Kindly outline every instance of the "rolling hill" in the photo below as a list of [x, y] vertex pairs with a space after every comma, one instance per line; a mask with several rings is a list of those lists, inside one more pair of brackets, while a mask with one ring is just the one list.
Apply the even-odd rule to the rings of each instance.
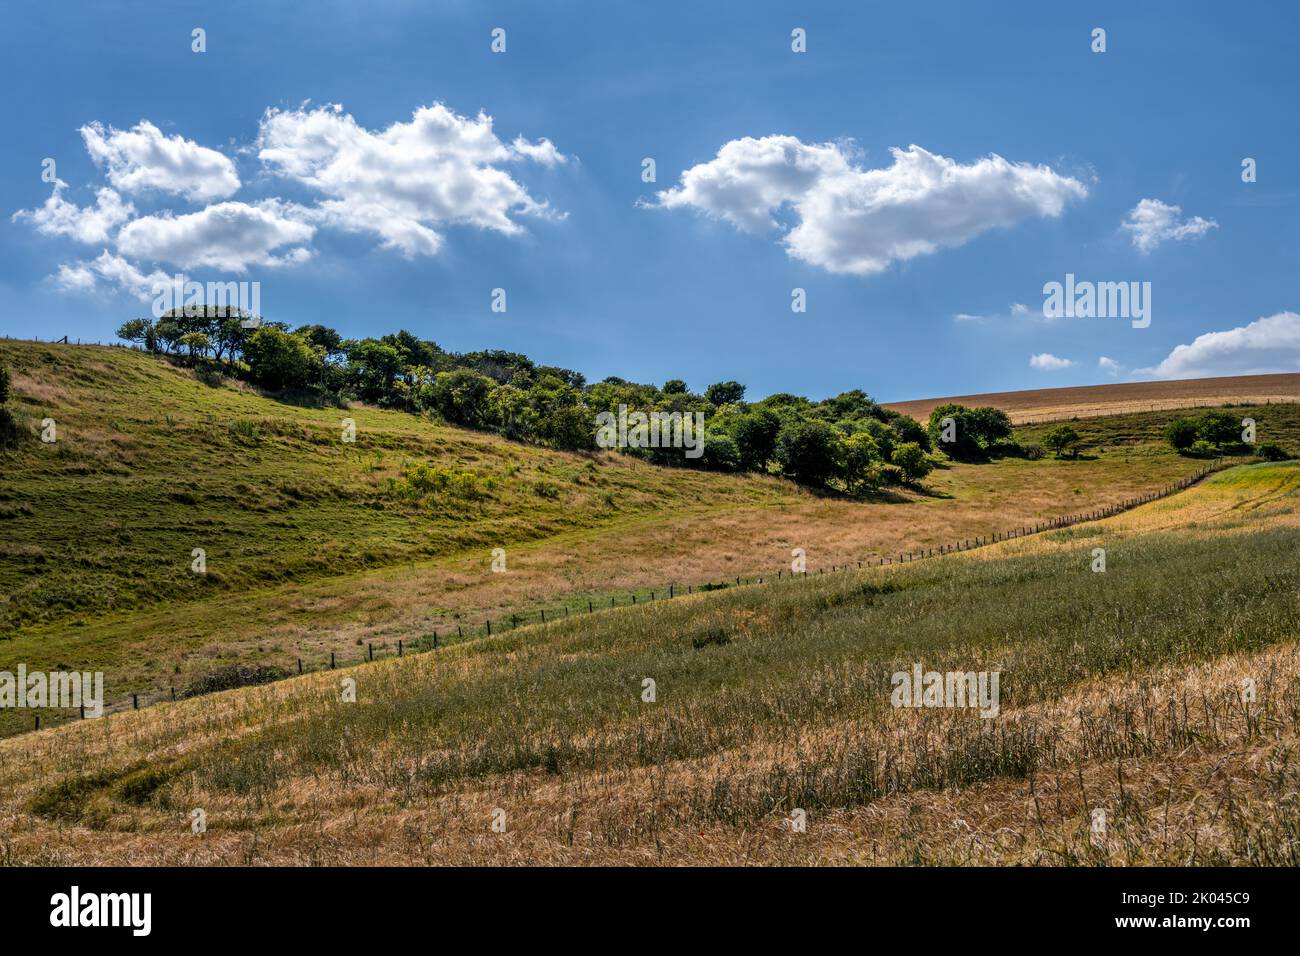
[[887, 403], [888, 407], [924, 421], [937, 405], [952, 403], [974, 406], [992, 406], [1004, 410], [1016, 424], [1137, 412], [1237, 404], [1300, 403], [1300, 372], [1184, 380], [1166, 380], [978, 394]]
[[[555, 620], [413, 656], [125, 713], [0, 742], [0, 862], [15, 864], [750, 864], [1297, 864], [1300, 845], [1295, 749], [1300, 728], [1299, 463], [1233, 467], [1178, 495], [1103, 520], [923, 562], [782, 581]], [[892, 676], [915, 668], [1000, 675], [999, 713], [987, 719], [972, 709], [893, 707]], [[206, 833], [191, 832], [195, 809], [205, 813]], [[1096, 548], [1107, 551], [1105, 572], [1096, 571]], [[340, 691], [354, 680], [354, 702]]]
[[[1136, 413], [1079, 423], [1089, 447], [1080, 460], [1005, 458], [979, 464], [951, 463], [933, 473], [922, 489], [882, 494], [867, 502], [808, 490], [776, 478], [658, 468], [615, 453], [567, 455], [372, 407], [322, 408], [287, 405], [228, 380], [208, 379], [131, 350], [5, 341], [0, 357], [13, 371], [14, 405], [31, 420], [54, 419], [59, 441], [0, 453], [0, 668], [102, 669], [112, 707], [165, 700], [228, 665], [315, 669], [379, 656], [448, 643], [497, 627], [664, 595], [667, 590], [770, 577], [790, 567], [792, 549], [803, 548], [812, 573], [939, 547], [1106, 506], [1161, 488], [1203, 467], [1168, 450], [1158, 436], [1172, 413]], [[1264, 440], [1300, 445], [1300, 405], [1252, 408]], [[445, 489], [416, 501], [401, 492], [407, 474], [422, 466], [449, 477]], [[0, 712], [0, 733], [30, 730], [33, 713]], [[506, 574], [491, 571], [494, 548], [506, 551]], [[356, 442], [342, 441], [342, 419], [355, 420]], [[205, 552], [206, 574], [191, 570], [196, 547]], [[1044, 428], [1029, 425], [1016, 437], [1037, 442]], [[44, 726], [76, 716], [47, 710]]]

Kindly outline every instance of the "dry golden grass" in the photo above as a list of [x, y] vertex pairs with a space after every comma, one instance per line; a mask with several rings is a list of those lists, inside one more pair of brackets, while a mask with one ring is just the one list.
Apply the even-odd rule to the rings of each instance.
[[[1239, 631], [1226, 654], [1190, 646], [1095, 668], [1084, 661], [1142, 644], [1143, 630], [1127, 636], [1120, 618], [1072, 633], [1091, 634], [1096, 646], [1025, 642], [1006, 628], [1036, 625], [1012, 595], [1078, 562], [1100, 541], [1109, 549], [1117, 576], [1154, 539], [1160, 561], [1187, 545], [1226, 568], [1299, 532], [1300, 467], [1238, 468], [1182, 495], [1103, 521], [919, 564], [769, 589], [690, 598], [598, 616], [605, 626], [547, 625], [424, 655], [171, 705], [0, 741], [0, 862], [55, 864], [1032, 864], [1300, 863], [1300, 773], [1294, 759], [1300, 725], [1300, 642], [1291, 580], [1232, 579], [1116, 581], [1155, 602], [1172, 595], [1189, 616], [1207, 591], [1244, 588], [1225, 605], [1230, 617], [1206, 632]], [[891, 659], [872, 645], [890, 639], [884, 612], [908, 616], [926, 588], [946, 589], [948, 581], [980, 582], [1006, 611], [974, 626], [991, 643], [978, 659], [1003, 663], [1044, 692], [1005, 687], [1003, 716], [987, 723], [966, 712], [892, 710], [860, 690], [874, 686], [857, 671]], [[428, 686], [416, 710], [396, 709], [382, 737], [335, 701], [335, 683], [346, 674], [380, 697]], [[633, 703], [586, 714], [603, 682], [634, 683], [649, 665], [666, 674], [677, 664], [687, 669], [664, 683], [663, 710], [648, 716]], [[571, 748], [555, 767], [472, 768], [498, 733], [526, 748], [540, 730]], [[1084, 607], [1151, 627], [1170, 612], [1082, 596], [1104, 582], [1082, 570], [1064, 583]], [[673, 703], [673, 683], [717, 664], [725, 655], [761, 655], [684, 703]], [[470, 689], [498, 685], [514, 704], [503, 711], [487, 697], [478, 716], [420, 713]], [[730, 634], [728, 647], [712, 657], [672, 650], [678, 629], [703, 634], [716, 623]], [[746, 726], [709, 717], [715, 705], [734, 715], [765, 710], [786, 716]], [[778, 650], [811, 640], [821, 649], [789, 666]], [[943, 655], [943, 644], [921, 634], [903, 654]], [[189, 833], [188, 810], [206, 810], [211, 830], [201, 837]], [[784, 821], [796, 806], [808, 810], [808, 832], [794, 833]], [[443, 779], [427, 772], [450, 757], [470, 762]], [[847, 646], [800, 630], [845, 627]], [[668, 656], [641, 658], [646, 641], [668, 641]], [[314, 747], [333, 747], [344, 759], [312, 764]], [[658, 732], [687, 734], [658, 756]], [[506, 832], [489, 829], [495, 807], [505, 810]], [[1090, 829], [1097, 809], [1108, 814], [1105, 834]], [[1245, 678], [1256, 681], [1256, 701], [1241, 697]], [[877, 607], [892, 580], [903, 589]], [[1056, 603], [1062, 621], [1081, 610]], [[1170, 634], [1199, 627], [1191, 616]]]

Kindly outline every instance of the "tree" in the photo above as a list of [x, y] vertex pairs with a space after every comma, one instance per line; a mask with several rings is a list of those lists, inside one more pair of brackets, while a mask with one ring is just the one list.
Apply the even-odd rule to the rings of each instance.
[[0, 365], [0, 406], [9, 400], [11, 388], [11, 377], [8, 369], [5, 365]]
[[664, 394], [668, 395], [679, 394], [688, 394], [688, 387], [684, 380], [678, 379], [670, 379], [664, 383], [662, 390]]
[[1080, 435], [1072, 426], [1065, 424], [1060, 424], [1051, 429], [1043, 438], [1043, 445], [1055, 453], [1059, 459], [1068, 451], [1072, 458], [1077, 458], [1081, 439]]
[[[979, 454], [983, 450], [977, 436], [977, 429], [970, 409], [958, 404], [948, 403], [937, 407], [931, 411], [927, 430], [935, 448], [939, 449], [952, 458], [969, 458]], [[945, 424], [948, 419], [952, 421]]]
[[120, 326], [116, 333], [119, 339], [140, 344], [147, 350], [151, 352], [158, 351], [158, 339], [153, 318], [136, 318], [127, 321]]
[[840, 443], [832, 426], [820, 420], [808, 420], [788, 423], [782, 427], [778, 435], [775, 456], [783, 474], [801, 483], [813, 485], [823, 485], [839, 471]]
[[715, 406], [720, 406], [742, 402], [745, 391], [745, 386], [735, 381], [728, 381], [713, 384], [706, 389], [705, 396], [709, 402]]
[[208, 335], [203, 332], [194, 331], [182, 335], [179, 340], [179, 344], [187, 348], [191, 361], [200, 355], [206, 355], [210, 347], [210, 341]]
[[488, 398], [497, 385], [492, 379], [466, 367], [437, 374], [432, 390], [432, 397], [435, 408], [449, 423], [480, 429], [490, 422]]
[[1206, 410], [1196, 420], [1198, 438], [1209, 444], [1220, 448], [1239, 443], [1241, 430], [1240, 419], [1225, 411], [1215, 410]]
[[306, 387], [318, 379], [321, 356], [302, 338], [272, 326], [265, 325], [251, 333], [244, 347], [244, 357], [249, 367], [250, 378], [257, 384], [270, 390], [297, 389]]
[[1180, 452], [1186, 452], [1196, 440], [1198, 435], [1197, 423], [1188, 418], [1178, 418], [1168, 423], [1164, 430], [1164, 436], [1167, 442], [1175, 449]]
[[971, 417], [977, 439], [987, 448], [1010, 438], [1013, 433], [1013, 426], [1007, 414], [1000, 409], [989, 406], [981, 406], [971, 410]]
[[878, 465], [881, 460], [879, 447], [873, 437], [864, 431], [848, 437], [840, 443], [841, 455], [840, 461], [841, 475], [848, 493], [857, 495], [878, 490], [882, 483], [882, 476]]
[[768, 408], [755, 408], [750, 412], [735, 418], [731, 433], [736, 445], [741, 469], [749, 471], [766, 471], [769, 463], [775, 455], [777, 439], [781, 424], [780, 418]]
[[919, 481], [928, 475], [933, 469], [933, 464], [924, 450], [919, 443], [910, 441], [899, 444], [895, 449], [891, 458], [891, 462], [900, 469], [907, 481]]

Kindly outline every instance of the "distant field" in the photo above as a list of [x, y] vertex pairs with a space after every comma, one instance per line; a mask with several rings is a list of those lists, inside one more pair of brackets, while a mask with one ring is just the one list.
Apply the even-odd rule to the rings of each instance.
[[888, 407], [925, 421], [934, 407], [950, 402], [970, 406], [991, 406], [1003, 409], [1017, 424], [1076, 416], [1083, 417], [1121, 413], [1240, 403], [1260, 404], [1300, 402], [1300, 373], [1286, 373], [1184, 380], [1125, 383], [980, 394], [887, 403]]
[[[924, 562], [699, 595], [534, 626], [424, 654], [143, 710], [0, 741], [0, 864], [774, 864], [1293, 865], [1300, 863], [1300, 767], [1293, 757], [1300, 740], [1300, 463], [1234, 467], [1183, 493], [1110, 519]], [[891, 675], [917, 664], [936, 671], [997, 671], [1001, 712], [988, 720], [967, 709], [898, 709], [890, 705]], [[190, 833], [192, 808], [206, 811], [207, 834]], [[356, 680], [356, 703], [338, 699], [343, 677]], [[1095, 548], [1106, 550], [1106, 572], [1094, 572]], [[789, 826], [796, 811], [805, 813], [806, 833]]]
[[[219, 666], [234, 663], [313, 667], [362, 659], [372, 643], [380, 656], [428, 644], [435, 630], [443, 643], [516, 612], [557, 614], [678, 586], [773, 575], [802, 547], [812, 572], [946, 544], [1101, 507], [1168, 485], [1204, 464], [1175, 454], [1159, 440], [1170, 413], [1141, 413], [1079, 424], [1088, 447], [1079, 461], [1007, 459], [940, 468], [921, 491], [891, 493], [867, 502], [811, 493], [781, 479], [656, 468], [616, 454], [574, 455], [556, 453], [394, 412], [295, 407], [228, 384], [209, 384], [145, 355], [119, 349], [4, 343], [0, 358], [14, 368], [18, 406], [33, 418], [55, 417], [61, 442], [0, 456], [0, 670], [17, 666], [104, 670], [111, 703], [166, 698]], [[386, 493], [387, 482], [420, 461], [494, 480], [484, 497], [415, 507]], [[1259, 418], [1261, 439], [1300, 449], [1300, 405], [1239, 410]], [[31, 729], [34, 714], [0, 710], [0, 735]], [[337, 425], [344, 414], [358, 421], [357, 443], [341, 444]], [[191, 549], [207, 551], [207, 576], [190, 573]], [[491, 573], [493, 547], [506, 548], [508, 573]], [[1044, 428], [1026, 427], [1016, 437], [1037, 442]], [[69, 714], [44, 712], [46, 726]]]

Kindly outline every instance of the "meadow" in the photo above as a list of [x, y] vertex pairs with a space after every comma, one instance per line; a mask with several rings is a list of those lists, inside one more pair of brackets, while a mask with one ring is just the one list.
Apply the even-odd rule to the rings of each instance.
[[[803, 547], [812, 572], [927, 549], [1117, 502], [1164, 486], [1204, 465], [1173, 453], [1159, 438], [1172, 412], [1136, 413], [1077, 423], [1088, 445], [1080, 461], [1010, 458], [941, 467], [918, 489], [890, 491], [864, 501], [809, 490], [773, 477], [659, 468], [622, 455], [559, 453], [378, 408], [307, 408], [278, 402], [230, 380], [210, 380], [129, 350], [4, 342], [0, 358], [14, 370], [15, 405], [31, 419], [55, 418], [60, 441], [0, 454], [0, 667], [103, 670], [110, 704], [165, 699], [225, 666], [318, 667], [363, 659], [373, 645], [381, 655], [481, 631], [485, 621], [565, 612], [699, 584], [775, 575]], [[400, 491], [404, 476], [419, 465], [474, 479], [468, 494], [449, 491], [414, 500]], [[1300, 446], [1300, 406], [1274, 405], [1239, 411], [1259, 418], [1262, 439]], [[0, 734], [31, 730], [34, 713], [0, 713]], [[506, 549], [508, 574], [491, 573], [491, 550]], [[205, 550], [207, 574], [191, 572], [193, 548]], [[356, 442], [341, 441], [342, 418], [356, 421]], [[1017, 440], [1038, 442], [1044, 427], [1020, 428]], [[76, 715], [46, 710], [45, 726]]]
[[[1300, 567], [1293, 558], [1300, 539], [1300, 463], [1232, 467], [1179, 494], [1108, 519], [921, 562], [729, 589], [530, 626], [412, 656], [87, 721], [0, 741], [0, 862], [23, 864], [439, 863], [1296, 864], [1300, 840], [1295, 749], [1300, 718]], [[929, 669], [1000, 672], [1000, 715], [992, 720], [962, 709], [897, 709], [890, 705], [891, 673]], [[206, 833], [190, 832], [194, 808], [206, 814]], [[355, 703], [340, 698], [343, 680], [355, 680]], [[1106, 571], [1095, 571], [1095, 548], [1106, 550]]]

